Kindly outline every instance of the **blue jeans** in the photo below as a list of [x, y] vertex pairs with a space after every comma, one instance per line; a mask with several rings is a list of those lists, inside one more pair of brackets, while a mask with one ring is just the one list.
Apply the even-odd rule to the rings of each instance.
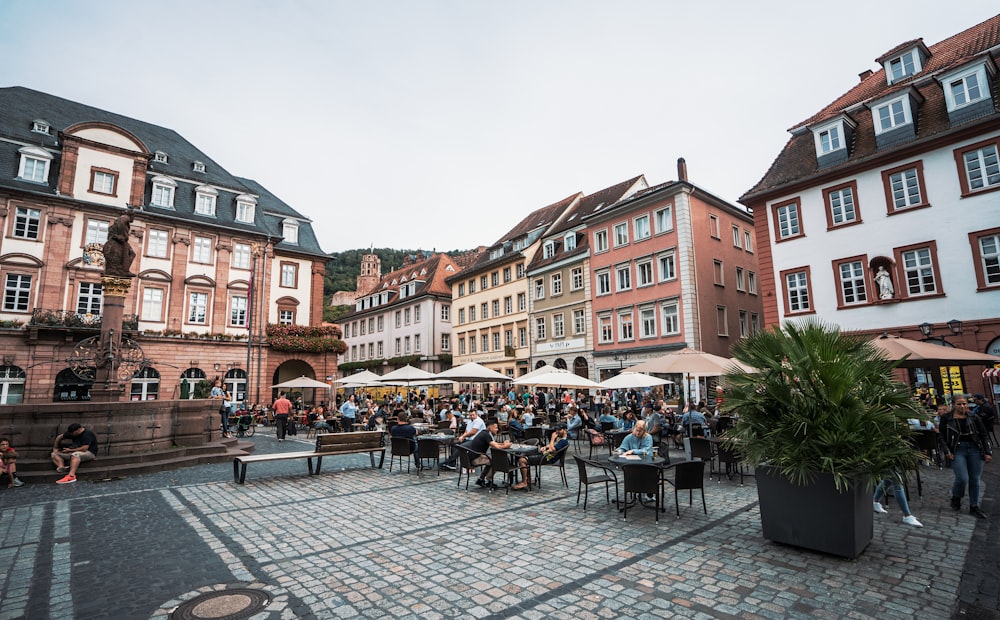
[[880, 502], [883, 497], [887, 495], [887, 488], [891, 488], [897, 503], [905, 517], [911, 514], [906, 495], [902, 485], [898, 474], [893, 473], [884, 479], [876, 488], [873, 499], [874, 502]]
[[227, 435], [230, 431], [229, 423], [230, 411], [230, 407], [221, 407], [220, 412], [222, 420], [222, 432]]
[[954, 453], [952, 468], [954, 475], [954, 480], [951, 491], [952, 498], [960, 498], [964, 495], [966, 485], [968, 483], [970, 503], [971, 507], [979, 506], [980, 480], [984, 463], [984, 459], [976, 445], [971, 442], [960, 442]]

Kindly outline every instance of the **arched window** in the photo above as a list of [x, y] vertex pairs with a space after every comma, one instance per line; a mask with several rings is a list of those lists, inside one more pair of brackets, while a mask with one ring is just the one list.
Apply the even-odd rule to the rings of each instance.
[[85, 381], [76, 376], [71, 369], [67, 368], [58, 373], [55, 380], [54, 401], [58, 402], [63, 401], [85, 401], [90, 400], [90, 391], [93, 381]]
[[567, 369], [567, 365], [564, 359], [560, 358], [556, 358], [558, 359], [554, 360], [553, 365], [555, 368], [564, 370]]
[[24, 388], [26, 381], [26, 374], [21, 368], [14, 366], [0, 366], [0, 404], [18, 404], [23, 402]]
[[181, 380], [181, 399], [194, 399], [195, 387], [201, 380], [207, 380], [206, 373], [199, 368], [189, 368], [182, 373]]
[[573, 364], [573, 372], [577, 375], [585, 378], [589, 378], [589, 367], [588, 363], [586, 359], [582, 357], [575, 357]]
[[535, 368], [537, 369], [541, 368], [545, 366], [546, 366], [546, 362], [542, 360], [540, 360], [536, 363]]
[[228, 392], [229, 392], [235, 402], [246, 402], [247, 393], [247, 374], [245, 370], [239, 369], [231, 369], [226, 374], [224, 378], [224, 383]]
[[146, 367], [132, 378], [130, 392], [130, 400], [134, 401], [145, 400], [157, 400], [160, 381], [160, 373], [152, 367]]

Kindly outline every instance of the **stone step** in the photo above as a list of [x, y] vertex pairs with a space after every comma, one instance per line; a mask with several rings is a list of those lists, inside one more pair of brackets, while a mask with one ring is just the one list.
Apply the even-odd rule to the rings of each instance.
[[[244, 456], [255, 450], [253, 442], [225, 439], [218, 442], [209, 443], [202, 446], [178, 448], [156, 452], [117, 456], [99, 457], [95, 460], [81, 465], [77, 472], [78, 480], [97, 480], [164, 471], [200, 464], [230, 462], [237, 456]], [[41, 484], [54, 482], [64, 475], [54, 471], [51, 461], [33, 460], [23, 461], [19, 459], [17, 475], [23, 482]]]

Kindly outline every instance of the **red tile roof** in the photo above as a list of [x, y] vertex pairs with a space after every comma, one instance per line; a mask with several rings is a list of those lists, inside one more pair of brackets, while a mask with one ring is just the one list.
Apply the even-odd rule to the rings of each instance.
[[[917, 132], [916, 141], [951, 130], [941, 85], [927, 77], [941, 74], [968, 62], [1000, 45], [1000, 14], [927, 48], [931, 54], [919, 73], [893, 84], [887, 84], [884, 68], [863, 78], [859, 83], [818, 112], [789, 130], [795, 132], [761, 180], [741, 197], [740, 201], [745, 202], [794, 182], [803, 180], [819, 172], [812, 133], [802, 129], [847, 113], [856, 124], [854, 141], [850, 146], [850, 158], [846, 164], [824, 168], [823, 173], [872, 156], [908, 146], [904, 144], [877, 151], [871, 114], [867, 109], [854, 107], [912, 87], [916, 88], [925, 99], [917, 114], [916, 123]], [[908, 48], [921, 43], [922, 39], [914, 39], [895, 47], [879, 58], [884, 60]], [[994, 98], [1000, 94], [1000, 71], [993, 83]]]

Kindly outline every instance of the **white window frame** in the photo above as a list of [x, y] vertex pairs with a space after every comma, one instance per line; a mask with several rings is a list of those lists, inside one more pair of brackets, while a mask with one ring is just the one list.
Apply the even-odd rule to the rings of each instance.
[[629, 231], [628, 222], [621, 222], [613, 225], [614, 243], [614, 247], [616, 248], [628, 245], [629, 241]]
[[575, 232], [570, 232], [565, 235], [563, 239], [564, 251], [570, 251], [575, 249], [577, 245], [576, 234]]
[[533, 290], [533, 300], [541, 300], [545, 298], [545, 287], [544, 278], [536, 278], [533, 283], [532, 292]]
[[753, 253], [752, 233], [748, 230], [744, 230], [744, 250], [749, 253]]
[[791, 202], [782, 205], [776, 208], [778, 227], [777, 233], [779, 239], [790, 239], [796, 237], [801, 236], [802, 232], [799, 202]]
[[757, 295], [757, 282], [756, 273], [753, 271], [748, 271], [747, 275], [748, 293], [752, 295]]
[[664, 282], [676, 279], [676, 252], [672, 250], [659, 254], [657, 260], [658, 274], [659, 282]]
[[48, 176], [53, 158], [49, 152], [37, 147], [24, 147], [18, 150], [20, 156], [17, 179], [35, 183], [48, 184]]
[[85, 240], [85, 244], [104, 244], [108, 238], [108, 230], [110, 222], [106, 220], [94, 219], [87, 219], [87, 227]]
[[[973, 67], [968, 67], [938, 78], [942, 85], [946, 100], [947, 110], [951, 112], [976, 103], [990, 97], [989, 80], [984, 63], [980, 63]], [[969, 93], [973, 89], [978, 90], [978, 95], [973, 98]], [[961, 97], [955, 97], [957, 93], [961, 93]]]
[[884, 68], [888, 84], [892, 84], [904, 80], [909, 77], [918, 73], [922, 70], [921, 58], [916, 49], [912, 49], [896, 57], [889, 59], [884, 62]]
[[575, 291], [583, 289], [584, 287], [583, 267], [576, 267], [571, 269], [571, 285], [570, 290]]
[[830, 215], [833, 226], [839, 226], [855, 222], [857, 222], [858, 211], [855, 199], [853, 186], [849, 185], [831, 191], [827, 193], [828, 204], [827, 206], [830, 211]]
[[627, 291], [632, 289], [631, 264], [615, 266], [616, 280], [615, 278], [616, 287], [615, 291], [618, 292]]
[[212, 261], [212, 239], [207, 237], [195, 236], [192, 245], [192, 262], [203, 264], [210, 264]]
[[598, 331], [599, 343], [605, 344], [614, 343], [614, 328], [611, 314], [598, 315]]
[[601, 253], [609, 250], [609, 246], [608, 229], [602, 229], [594, 232], [594, 253]]
[[100, 315], [103, 303], [103, 293], [101, 283], [85, 282], [80, 282], [77, 298], [76, 313], [82, 315]]
[[163, 322], [163, 302], [165, 294], [165, 290], [161, 288], [151, 287], [144, 287], [143, 294], [141, 314], [141, 320], [146, 321], [159, 322]]
[[895, 129], [912, 123], [912, 113], [910, 107], [910, 96], [904, 95], [878, 104], [872, 107], [873, 123], [877, 136]]
[[282, 234], [283, 238], [282, 242], [294, 245], [298, 244], [299, 223], [296, 220], [286, 219], [282, 223]]
[[1000, 234], [987, 234], [978, 237], [976, 241], [979, 251], [978, 252], [982, 270], [984, 283], [988, 286], [995, 286], [1000, 285]]
[[231, 268], [250, 270], [252, 253], [252, 249], [251, 245], [237, 242], [233, 245], [233, 256]]
[[254, 224], [255, 216], [255, 203], [245, 200], [237, 200], [236, 207], [235, 222]]
[[166, 177], [159, 176], [153, 179], [150, 199], [152, 206], [173, 209], [177, 185], [175, 181]]
[[28, 274], [12, 274], [8, 273], [5, 278], [3, 310], [9, 312], [29, 312], [31, 307], [32, 283], [32, 275]]
[[868, 303], [868, 292], [863, 261], [855, 260], [842, 262], [837, 264], [837, 279], [841, 290], [842, 302], [845, 306], [859, 305]]
[[811, 302], [809, 295], [809, 283], [808, 279], [809, 273], [805, 270], [800, 270], [785, 274], [785, 292], [787, 300], [789, 312], [794, 313], [808, 312], [812, 309]]
[[937, 294], [939, 289], [938, 283], [939, 277], [935, 269], [932, 248], [925, 246], [904, 251], [900, 254], [901, 260], [901, 267], [907, 287], [907, 296], [913, 297]]
[[640, 324], [639, 335], [639, 339], [648, 339], [657, 337], [656, 314], [656, 308], [651, 306], [645, 307], [639, 309], [639, 326]]
[[[889, 190], [892, 196], [892, 203], [893, 211], [901, 211], [914, 206], [924, 204], [924, 198], [921, 193], [920, 178], [920, 172], [915, 165], [906, 169], [888, 175], [889, 185]], [[914, 191], [916, 200], [914, 202]]]
[[634, 318], [632, 312], [628, 311], [629, 312], [619, 312], [617, 316], [618, 318], [618, 342], [630, 342], [635, 340]]
[[213, 187], [201, 186], [196, 189], [196, 198], [195, 202], [194, 213], [200, 215], [215, 217], [216, 213], [216, 205], [218, 193]]
[[294, 263], [285, 263], [280, 265], [280, 286], [284, 288], [295, 288], [297, 276], [298, 265]]
[[655, 284], [655, 278], [653, 270], [652, 259], [647, 259], [636, 262], [636, 288], [639, 288]]
[[561, 338], [565, 337], [565, 317], [564, 313], [557, 313], [552, 315], [552, 338]]
[[837, 119], [836, 121], [818, 126], [813, 130], [816, 152], [821, 155], [833, 153], [846, 148], [846, 142], [844, 138], [843, 119]]
[[204, 292], [190, 291], [188, 297], [188, 323], [192, 324], [205, 325], [208, 321], [208, 294]]
[[444, 333], [440, 337], [440, 351], [445, 352], [450, 351], [450, 334]]
[[551, 240], [544, 242], [543, 249], [543, 258], [550, 258], [554, 256], [555, 252], [555, 242]]
[[679, 313], [679, 309], [677, 301], [665, 301], [660, 304], [661, 327], [663, 336], [676, 335], [680, 333]]
[[526, 295], [525, 293], [518, 293], [517, 297], [518, 303], [518, 311], [521, 312], [526, 311], [527, 306]]
[[633, 223], [634, 239], [636, 242], [644, 240], [652, 236], [649, 214], [644, 214], [633, 219]]
[[654, 212], [655, 233], [660, 234], [670, 232], [674, 229], [674, 226], [672, 212], [672, 205], [668, 205], [659, 209]]
[[963, 169], [970, 193], [1000, 186], [1000, 150], [995, 142], [977, 149], [961, 152]]
[[584, 309], [575, 309], [573, 312], [573, 331], [574, 335], [581, 335], [586, 333], [586, 317]]
[[544, 317], [536, 317], [535, 323], [536, 331], [536, 340], [546, 340], [546, 321]]
[[244, 295], [232, 295], [230, 302], [230, 326], [235, 327], [247, 327], [248, 305], [248, 298]]
[[41, 210], [27, 207], [17, 206], [15, 209], [15, 216], [14, 225], [12, 231], [12, 236], [16, 238], [25, 239], [38, 240], [41, 232]]
[[563, 291], [562, 288], [561, 273], [556, 273], [551, 275], [550, 280], [550, 288], [552, 296], [556, 296], [561, 295]]
[[113, 174], [99, 170], [94, 170], [93, 172], [91, 192], [109, 195], [115, 195], [116, 181], [117, 177]]

